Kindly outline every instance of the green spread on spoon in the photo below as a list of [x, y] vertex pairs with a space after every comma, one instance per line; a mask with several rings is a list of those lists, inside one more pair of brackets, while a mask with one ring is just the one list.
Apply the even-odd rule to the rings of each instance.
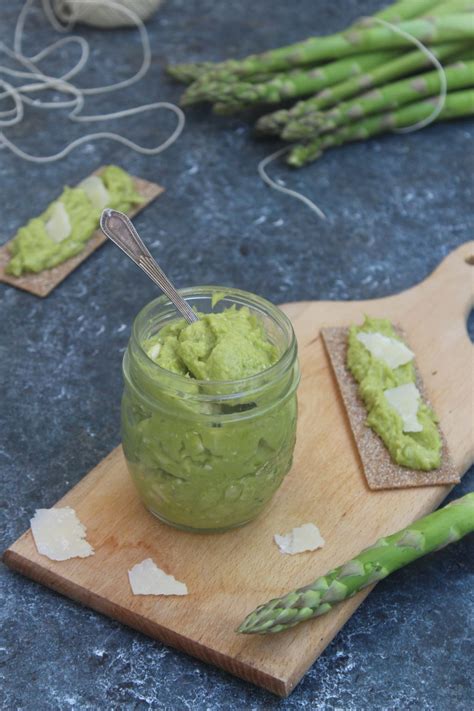
[[88, 178], [75, 188], [66, 187], [60, 197], [50, 205], [42, 215], [32, 219], [18, 231], [9, 246], [11, 258], [6, 268], [7, 273], [18, 276], [26, 272], [36, 273], [55, 266], [80, 253], [99, 225], [99, 220], [102, 209], [106, 206], [126, 212], [134, 205], [142, 203], [145, 199], [135, 191], [131, 176], [119, 167], [112, 165], [106, 167], [99, 177]]
[[[417, 470], [431, 470], [440, 466], [442, 445], [435, 413], [417, 395], [415, 384], [416, 379], [412, 353], [399, 337], [388, 320], [367, 317], [362, 325], [349, 328], [347, 366], [359, 384], [359, 393], [367, 409], [367, 424], [381, 437], [393, 460], [400, 465]], [[413, 401], [416, 396], [418, 405], [413, 408]]]

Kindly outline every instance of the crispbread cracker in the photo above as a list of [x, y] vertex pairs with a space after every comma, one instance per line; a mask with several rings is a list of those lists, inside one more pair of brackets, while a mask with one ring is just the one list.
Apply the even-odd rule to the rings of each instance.
[[[346, 367], [346, 361], [348, 332], [348, 328], [324, 328], [321, 332], [342, 396], [359, 453], [368, 485], [372, 490], [453, 484], [460, 482], [460, 478], [453, 465], [444, 435], [440, 430], [442, 441], [442, 466], [430, 471], [412, 470], [394, 463], [382, 440], [366, 423], [367, 414], [365, 406], [358, 396], [358, 384]], [[416, 383], [425, 402], [429, 403], [419, 372], [416, 368]]]
[[[8, 250], [8, 242], [0, 248], [0, 281], [11, 285], [40, 297], [45, 297], [69, 275], [74, 269], [108, 239], [98, 228], [80, 253], [53, 268], [44, 270], [38, 273], [26, 273], [18, 277], [8, 274], [5, 270], [10, 258], [10, 254]], [[146, 207], [165, 190], [161, 186], [143, 179], [131, 176], [136, 191], [145, 198], [145, 202], [135, 206], [127, 212], [129, 217], [133, 217]], [[99, 176], [105, 167], [101, 167], [91, 174]]]

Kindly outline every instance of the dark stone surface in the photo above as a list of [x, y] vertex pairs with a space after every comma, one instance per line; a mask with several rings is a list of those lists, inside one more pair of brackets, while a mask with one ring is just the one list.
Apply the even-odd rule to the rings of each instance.
[[[323, 223], [299, 203], [268, 190], [257, 177], [256, 162], [276, 147], [274, 142], [257, 142], [244, 119], [214, 119], [207, 110], [190, 111], [187, 129], [178, 144], [157, 158], [140, 157], [109, 142], [88, 144], [57, 164], [28, 165], [0, 149], [3, 242], [29, 217], [39, 212], [62, 188], [106, 161], [122, 163], [129, 171], [164, 184], [168, 191], [136, 220], [140, 230], [178, 285], [220, 283], [257, 291], [273, 300], [373, 298], [397, 292], [423, 279], [451, 249], [473, 236], [472, 123], [456, 122], [411, 135], [387, 137], [334, 151], [307, 169], [296, 172], [274, 165], [270, 172], [319, 202], [330, 218]], [[473, 537], [400, 571], [381, 584], [323, 654], [288, 700], [281, 700], [71, 602], [5, 569], [1, 568], [3, 634], [0, 650], [4, 678], [0, 702], [5, 709], [300, 709], [468, 709], [472, 703], [473, 615], [474, 608]], [[133, 315], [156, 293], [147, 279], [112, 246], [105, 246], [78, 269], [45, 301], [0, 284], [0, 393], [2, 548], [24, 531], [35, 508], [53, 504], [119, 442], [120, 361]], [[164, 58], [177, 60], [219, 58], [294, 41], [314, 31], [324, 33], [344, 27], [351, 19], [380, 7], [379, 0], [269, 2], [197, 0], [169, 0], [149, 25], [154, 57], [153, 70], [140, 86], [90, 103], [91, 110], [111, 111], [149, 100], [177, 100], [180, 90], [162, 77]], [[94, 43], [94, 68], [84, 76], [84, 84], [126, 77], [137, 64], [138, 39], [130, 32], [104, 33], [86, 30], [82, 33]], [[81, 131], [59, 114], [53, 120], [30, 110], [23, 126], [7, 133], [26, 149], [40, 154], [59, 149]], [[122, 122], [129, 135], [150, 146], [166, 134], [172, 124], [168, 116], [159, 114]], [[11, 0], [0, 7], [0, 39], [10, 44], [20, 0]], [[30, 41], [39, 48], [49, 38], [37, 10]], [[458, 496], [473, 487], [472, 469], [454, 492]]]

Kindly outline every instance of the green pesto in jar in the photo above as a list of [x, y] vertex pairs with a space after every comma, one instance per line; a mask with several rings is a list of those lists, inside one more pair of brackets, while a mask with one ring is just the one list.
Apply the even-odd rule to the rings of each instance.
[[[203, 531], [222, 530], [245, 523], [257, 515], [276, 490], [290, 468], [295, 440], [297, 407], [295, 391], [299, 376], [295, 359], [285, 375], [272, 382], [272, 368], [282, 356], [280, 348], [269, 340], [261, 320], [247, 308], [233, 306], [218, 313], [199, 313], [199, 320], [190, 325], [183, 320], [171, 321], [141, 344], [151, 368], [131, 364], [133, 387], [127, 384], [127, 363], [124, 364], [126, 383], [122, 411], [123, 444], [129, 470], [145, 505], [161, 519], [181, 528]], [[255, 376], [259, 379], [257, 391], [245, 396], [245, 382]], [[167, 383], [170, 373], [181, 390], [181, 394], [174, 393]], [[195, 400], [201, 395], [209, 396], [203, 402]], [[221, 399], [223, 392], [236, 395]]]
[[233, 306], [220, 313], [199, 314], [199, 320], [189, 325], [184, 319], [170, 324], [146, 344], [146, 349], [150, 358], [163, 368], [185, 376], [202, 380], [238, 380], [258, 373], [273, 365], [279, 359], [278, 349], [269, 342], [261, 323], [246, 307], [238, 309]]

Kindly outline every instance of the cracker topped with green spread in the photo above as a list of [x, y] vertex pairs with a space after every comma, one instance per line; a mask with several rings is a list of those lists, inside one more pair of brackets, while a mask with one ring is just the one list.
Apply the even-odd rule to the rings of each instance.
[[416, 384], [416, 375], [414, 365], [414, 354], [397, 334], [388, 319], [366, 318], [362, 326], [351, 326], [348, 333], [348, 345], [346, 365], [358, 383], [358, 391], [367, 411], [367, 423], [381, 438], [395, 463], [415, 470], [431, 470], [440, 466], [442, 444], [435, 413], [422, 399]]
[[108, 239], [98, 228], [101, 211], [105, 207], [112, 207], [127, 213], [132, 218], [163, 192], [163, 188], [159, 185], [131, 175], [117, 166], [109, 165], [98, 169], [74, 187], [65, 187], [63, 191], [39, 216], [31, 218], [10, 241], [0, 247], [0, 281], [44, 298], [91, 254]]
[[369, 486], [374, 489], [456, 483], [459, 479], [450, 459], [445, 440], [438, 424], [438, 419], [427, 399], [421, 379], [415, 365], [415, 355], [405, 342], [401, 333], [388, 320], [366, 317], [363, 325], [346, 328], [323, 329], [322, 334], [344, 401]]
[[66, 186], [61, 194], [40, 216], [30, 219], [27, 224], [19, 229], [9, 246], [11, 257], [6, 267], [6, 272], [17, 277], [27, 272], [37, 273], [55, 266], [80, 253], [99, 225], [99, 221], [102, 210], [108, 206], [126, 213], [132, 206], [145, 202], [143, 197], [136, 191], [131, 176], [118, 166], [110, 165], [105, 167], [100, 176], [90, 176], [73, 188]]

